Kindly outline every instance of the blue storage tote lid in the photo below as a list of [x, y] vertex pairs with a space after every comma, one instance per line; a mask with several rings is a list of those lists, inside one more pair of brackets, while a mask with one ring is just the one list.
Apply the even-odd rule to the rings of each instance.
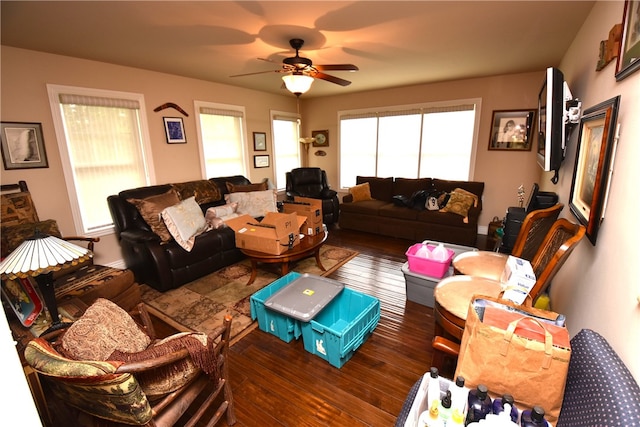
[[303, 322], [307, 322], [313, 319], [317, 313], [321, 311], [326, 305], [344, 289], [344, 285], [338, 281], [315, 275], [307, 274], [302, 274], [297, 278], [267, 299], [264, 305], [270, 309], [285, 314]]

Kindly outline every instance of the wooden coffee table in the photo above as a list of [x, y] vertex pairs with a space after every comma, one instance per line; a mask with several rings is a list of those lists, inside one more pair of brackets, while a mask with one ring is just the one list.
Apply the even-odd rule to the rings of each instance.
[[328, 232], [320, 232], [322, 233], [312, 236], [305, 235], [295, 247], [278, 255], [270, 254], [248, 249], [240, 249], [242, 253], [246, 255], [251, 260], [251, 276], [247, 284], [248, 285], [253, 283], [257, 275], [257, 271], [258, 263], [269, 264], [280, 264], [280, 275], [283, 276], [289, 272], [289, 263], [312, 256], [315, 256], [317, 266], [323, 271], [327, 271], [321, 263], [319, 252], [321, 247], [328, 237]]

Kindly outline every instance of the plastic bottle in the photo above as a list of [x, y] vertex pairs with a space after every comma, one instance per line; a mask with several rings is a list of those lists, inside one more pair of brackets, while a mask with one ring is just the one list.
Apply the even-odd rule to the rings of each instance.
[[440, 402], [440, 389], [439, 372], [436, 367], [430, 367], [430, 373], [429, 382], [427, 390], [427, 410], [431, 411], [435, 408], [436, 412]]
[[544, 419], [545, 412], [543, 408], [539, 406], [534, 406], [533, 409], [523, 411], [521, 417], [521, 427], [547, 427], [549, 426], [548, 422]]
[[430, 252], [426, 244], [421, 244], [417, 251], [416, 250], [415, 256], [421, 258], [429, 258], [430, 256]]
[[510, 406], [510, 417], [513, 422], [517, 422], [518, 416], [518, 411], [514, 403], [514, 397], [510, 394], [503, 394], [502, 398], [496, 398], [493, 402], [492, 406], [492, 410], [494, 414], [498, 415], [503, 412], [505, 408], [504, 405], [507, 404]]
[[439, 243], [437, 247], [433, 249], [432, 254], [433, 259], [437, 260], [438, 261], [446, 261], [448, 257], [448, 252], [442, 243]]
[[444, 423], [439, 419], [437, 406], [435, 408], [425, 411], [420, 415], [418, 423], [418, 427], [443, 427]]
[[455, 384], [451, 386], [452, 399], [451, 412], [451, 423], [456, 426], [460, 426], [464, 425], [468, 395], [467, 389], [464, 388], [465, 380], [463, 376], [458, 376], [455, 381]]
[[442, 398], [439, 405], [438, 410], [438, 418], [442, 421], [444, 426], [448, 425], [451, 418], [452, 395], [450, 390], [447, 390], [445, 394]]
[[468, 405], [466, 421], [465, 425], [485, 419], [486, 415], [491, 413], [492, 405], [491, 399], [488, 395], [488, 390], [486, 386], [480, 383], [476, 388], [477, 389], [469, 391], [468, 401]]

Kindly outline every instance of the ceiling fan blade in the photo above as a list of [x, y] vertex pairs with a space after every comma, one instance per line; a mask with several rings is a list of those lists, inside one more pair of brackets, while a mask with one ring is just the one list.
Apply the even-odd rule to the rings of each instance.
[[272, 63], [279, 64], [279, 62], [266, 58], [260, 58], [260, 57], [256, 59]]
[[254, 75], [269, 73], [277, 72], [281, 72], [283, 71], [279, 69], [277, 70], [269, 70], [256, 72], [248, 73], [234, 75], [228, 76], [231, 77], [238, 77]]
[[315, 71], [308, 74], [315, 78], [320, 79], [343, 86], [347, 86], [351, 84], [351, 82], [347, 80], [330, 75], [323, 73], [319, 71]]
[[313, 67], [320, 71], [358, 71], [359, 69], [358, 67], [352, 64], [333, 64], [329, 65], [314, 65]]

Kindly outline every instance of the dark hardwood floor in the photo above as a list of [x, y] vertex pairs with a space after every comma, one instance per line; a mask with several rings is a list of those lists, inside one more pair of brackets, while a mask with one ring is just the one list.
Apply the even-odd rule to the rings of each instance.
[[400, 268], [406, 260], [405, 251], [415, 242], [338, 229], [331, 227], [327, 244], [351, 248], [359, 251], [359, 255], [329, 276], [350, 288], [379, 298], [381, 303], [381, 318], [374, 332], [341, 369], [335, 368], [324, 360], [304, 350], [302, 339], [286, 343], [274, 336], [256, 329], [230, 348], [230, 374], [239, 426], [393, 426], [410, 387], [430, 368], [432, 352], [431, 343], [434, 327], [432, 309], [405, 299], [405, 280]]

